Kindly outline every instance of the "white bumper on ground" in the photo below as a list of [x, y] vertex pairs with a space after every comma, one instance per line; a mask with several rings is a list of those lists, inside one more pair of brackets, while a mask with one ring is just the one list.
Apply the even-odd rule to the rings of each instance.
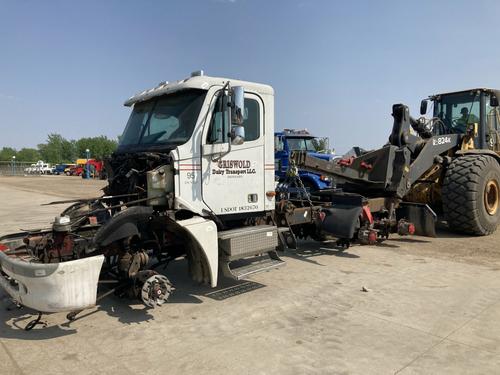
[[8, 255], [4, 252], [0, 252], [0, 269], [4, 274], [0, 275], [0, 286], [15, 300], [25, 306], [41, 312], [56, 312], [81, 310], [95, 305], [96, 301], [98, 281], [101, 268], [105, 257], [101, 255], [60, 263], [38, 263], [30, 262]]

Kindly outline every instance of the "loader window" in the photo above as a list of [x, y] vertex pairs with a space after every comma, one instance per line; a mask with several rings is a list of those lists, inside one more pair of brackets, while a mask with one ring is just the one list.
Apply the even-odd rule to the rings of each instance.
[[480, 109], [480, 100], [479, 95], [475, 95], [469, 92], [462, 93], [459, 93], [446, 95], [442, 95], [440, 99], [436, 101], [434, 108], [434, 116], [440, 118], [445, 125], [449, 133], [465, 133], [468, 124], [475, 123], [479, 123]]
[[489, 104], [489, 97], [486, 97], [486, 112], [487, 118], [486, 123], [488, 128], [487, 131], [490, 130], [500, 131], [500, 126], [499, 122], [500, 118], [500, 108], [498, 107], [491, 107]]
[[490, 107], [490, 101], [489, 96], [487, 96], [485, 100], [486, 102], [486, 138], [488, 145], [489, 149], [496, 151], [500, 151], [500, 107]]

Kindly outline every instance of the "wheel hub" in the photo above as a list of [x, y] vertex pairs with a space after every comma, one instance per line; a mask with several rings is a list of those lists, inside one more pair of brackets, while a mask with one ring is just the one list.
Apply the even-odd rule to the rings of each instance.
[[147, 279], [142, 287], [141, 292], [141, 298], [143, 302], [146, 306], [152, 307], [161, 306], [167, 300], [170, 295], [172, 291], [172, 287], [170, 282], [166, 277], [162, 275], [157, 274], [152, 276]]
[[500, 201], [499, 192], [499, 185], [497, 180], [493, 179], [487, 182], [485, 187], [484, 196], [484, 201], [486, 210], [489, 215], [494, 215], [497, 213], [499, 206], [499, 199]]

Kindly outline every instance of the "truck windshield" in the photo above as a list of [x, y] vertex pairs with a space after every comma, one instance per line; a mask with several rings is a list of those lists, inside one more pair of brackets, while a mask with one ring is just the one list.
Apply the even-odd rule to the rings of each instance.
[[206, 95], [206, 91], [192, 89], [162, 96], [143, 102], [135, 104], [122, 136], [121, 135], [119, 146], [146, 145], [160, 145], [164, 144], [173, 145], [179, 145], [184, 143], [191, 137], [203, 102]]
[[302, 151], [315, 151], [314, 143], [312, 138], [288, 138], [287, 141], [289, 149], [293, 151], [301, 150]]
[[465, 133], [468, 124], [479, 123], [480, 109], [480, 98], [479, 94], [468, 92], [453, 94], [443, 95], [435, 101], [434, 108], [434, 117], [439, 117], [443, 122], [450, 133]]

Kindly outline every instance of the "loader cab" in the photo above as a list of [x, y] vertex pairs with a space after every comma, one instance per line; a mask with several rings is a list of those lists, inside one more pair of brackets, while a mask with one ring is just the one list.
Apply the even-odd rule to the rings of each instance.
[[483, 149], [489, 149], [498, 152], [500, 151], [500, 141], [499, 137], [500, 127], [500, 115], [498, 103], [498, 98], [500, 98], [500, 91], [496, 90], [479, 88], [475, 89], [441, 94], [430, 96], [429, 99], [422, 101], [421, 108], [421, 114], [427, 113], [427, 106], [426, 104], [429, 100], [433, 105], [434, 128], [433, 131], [435, 135], [454, 134], [464, 134], [472, 129], [474, 133], [474, 143], [476, 148]]

